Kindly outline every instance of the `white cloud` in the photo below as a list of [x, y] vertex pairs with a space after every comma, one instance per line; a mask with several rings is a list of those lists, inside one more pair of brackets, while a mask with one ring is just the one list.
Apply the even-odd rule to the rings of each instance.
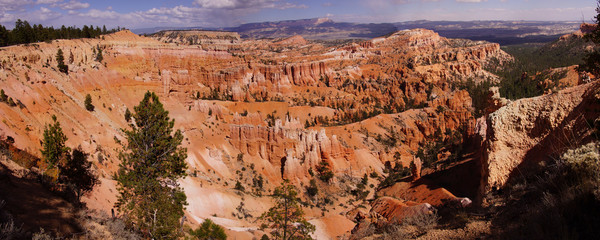
[[297, 5], [299, 4], [288, 3], [284, 3], [276, 6], [274, 8], [280, 9], [280, 10], [296, 8], [297, 9], [306, 9], [310, 7], [306, 6], [308, 5], [302, 4]]
[[30, 0], [0, 0], [0, 12], [5, 13], [3, 12], [12, 11], [23, 11], [27, 5], [33, 4], [34, 3]]
[[37, 23], [41, 23], [44, 25], [48, 25], [47, 22], [53, 20], [60, 18], [63, 15], [48, 8], [42, 7], [40, 9], [33, 11], [29, 12], [9, 13], [0, 13], [0, 23], [8, 27], [12, 27], [16, 20], [19, 19], [25, 20], [32, 24]]
[[104, 11], [95, 9], [90, 9], [88, 12], [84, 13], [78, 13], [77, 15], [81, 17], [110, 20], [117, 19], [122, 15], [114, 11], [108, 10]]
[[287, 2], [283, 2], [279, 0], [195, 0], [194, 4], [202, 8], [215, 9], [249, 9], [272, 8], [280, 9], [297, 8], [307, 8], [307, 6], [303, 4], [295, 4]]
[[456, 2], [472, 3], [478, 3], [488, 1], [486, 0], [456, 0]]
[[61, 16], [62, 14], [53, 11], [47, 8], [43, 7], [41, 7], [38, 11], [34, 11], [32, 20], [42, 21], [46, 21], [51, 19], [55, 19]]
[[195, 0], [194, 3], [200, 7], [205, 8], [228, 8], [232, 9], [237, 8], [247, 8], [255, 6], [262, 6], [268, 4], [272, 4], [278, 0]]
[[280, 9], [278, 10], [308, 8], [307, 4], [293, 3], [288, 0], [193, 0], [191, 4], [168, 7], [157, 7], [146, 10], [127, 12], [116, 12], [112, 7], [102, 8], [96, 8], [87, 0], [0, 0], [0, 24], [11, 26], [17, 18], [26, 19], [30, 22], [56, 26], [65, 25], [90, 25], [125, 26], [131, 28], [138, 28], [160, 26], [183, 27], [205, 26], [216, 27], [233, 26], [243, 23], [246, 17], [259, 12], [263, 9]]
[[90, 4], [89, 3], [85, 3], [74, 0], [69, 1], [71, 2], [64, 3], [59, 5], [61, 9], [68, 10], [75, 10], [89, 8], [90, 6]]
[[36, 3], [37, 4], [56, 4], [64, 1], [62, 0], [37, 0]]

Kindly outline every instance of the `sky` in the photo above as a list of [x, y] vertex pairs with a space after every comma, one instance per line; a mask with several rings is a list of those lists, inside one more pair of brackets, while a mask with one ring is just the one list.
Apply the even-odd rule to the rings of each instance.
[[210, 28], [235, 26], [245, 23], [327, 17], [335, 21], [370, 23], [412, 21], [410, 20], [450, 20], [455, 21], [494, 20], [578, 21], [592, 22], [595, 15], [596, 1], [592, 0], [327, 0], [323, 1], [309, 0], [139, 0], [0, 0], [0, 24], [12, 28], [17, 19], [26, 20], [32, 24], [60, 27], [61, 25], [82, 27], [83, 25], [106, 26], [110, 28], [119, 26], [131, 29], [153, 27], [201, 27]]

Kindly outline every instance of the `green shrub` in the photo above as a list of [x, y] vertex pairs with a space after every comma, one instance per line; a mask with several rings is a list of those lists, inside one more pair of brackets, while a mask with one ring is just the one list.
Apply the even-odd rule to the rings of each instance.
[[239, 191], [244, 192], [245, 190], [245, 189], [239, 180], [238, 180], [235, 185], [234, 189]]
[[569, 168], [568, 175], [572, 180], [576, 182], [576, 187], [581, 191], [592, 191], [600, 201], [600, 151], [597, 143], [590, 143], [576, 149], [570, 150], [563, 154], [562, 159]]
[[334, 175], [329, 166], [329, 163], [325, 161], [321, 161], [319, 165], [316, 168], [316, 170], [318, 174], [318, 178], [323, 181], [325, 182], [329, 182], [334, 176]]
[[318, 193], [318, 187], [316, 183], [315, 179], [311, 179], [309, 183], [309, 186], [306, 187], [307, 194], [312, 197], [316, 196]]
[[211, 220], [210, 219], [206, 219], [197, 230], [193, 230], [189, 233], [194, 237], [198, 239], [205, 240], [226, 240], [227, 236], [224, 230], [224, 228], [216, 224]]

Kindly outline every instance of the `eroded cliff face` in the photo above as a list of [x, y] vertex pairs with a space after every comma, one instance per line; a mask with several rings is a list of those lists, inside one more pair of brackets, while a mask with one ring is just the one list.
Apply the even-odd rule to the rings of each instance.
[[227, 50], [230, 46], [241, 43], [240, 35], [236, 32], [218, 31], [189, 30], [173, 31], [169, 31], [167, 30], [152, 34], [149, 37], [165, 43], [172, 43], [186, 45], [198, 45], [207, 50]]
[[[435, 135], [454, 131], [465, 125], [474, 125], [475, 121], [471, 115], [471, 99], [466, 91], [453, 91], [452, 83], [476, 76], [492, 76], [482, 68], [493, 59], [506, 60], [511, 59], [494, 44], [444, 39], [432, 31], [418, 29], [399, 32], [385, 38], [379, 38], [361, 43], [330, 47], [296, 38], [277, 41], [257, 40], [228, 42], [226, 48], [210, 48], [224, 43], [203, 43], [202, 47], [158, 41], [123, 31], [96, 39], [64, 40], [3, 48], [0, 52], [0, 87], [21, 106], [16, 108], [0, 103], [0, 129], [4, 135], [13, 137], [17, 147], [39, 154], [41, 136], [52, 115], [56, 115], [69, 139], [67, 145], [74, 147], [80, 145], [89, 154], [102, 183], [85, 200], [89, 207], [109, 212], [115, 201], [115, 183], [111, 177], [118, 167], [117, 150], [121, 148], [114, 140], [125, 140], [121, 130], [128, 127], [123, 116], [127, 108], [137, 105], [146, 91], [155, 91], [184, 135], [183, 145], [188, 149], [189, 176], [181, 181], [189, 200], [188, 213], [193, 223], [209, 217], [227, 228], [244, 231], [257, 228], [255, 218], [271, 206], [271, 200], [260, 193], [272, 191], [285, 177], [301, 189], [313, 177], [310, 173], [322, 162], [327, 162], [336, 177], [315, 197], [301, 196], [310, 204], [330, 201], [335, 207], [326, 212], [315, 209], [307, 210], [309, 217], [324, 224], [330, 219], [357, 206], [347, 204], [349, 188], [339, 187], [357, 183], [364, 174], [382, 173], [386, 162], [409, 166], [419, 146]], [[56, 54], [58, 48], [63, 50], [69, 69], [68, 75], [57, 71]], [[242, 202], [252, 217], [231, 217]], [[92, 112], [86, 111], [83, 102], [86, 94], [90, 94], [96, 109]], [[237, 180], [248, 190], [245, 194], [232, 189]], [[96, 61], [97, 48], [102, 49], [104, 61]]]
[[591, 83], [570, 88], [548, 95], [514, 101], [496, 111], [488, 116], [486, 136], [482, 161], [482, 179], [480, 193], [484, 195], [493, 190], [501, 189], [513, 178], [517, 178], [530, 167], [549, 158], [556, 158], [566, 150], [574, 146], [578, 146], [591, 140], [593, 132], [593, 122], [599, 117], [600, 101], [600, 82], [596, 81]]

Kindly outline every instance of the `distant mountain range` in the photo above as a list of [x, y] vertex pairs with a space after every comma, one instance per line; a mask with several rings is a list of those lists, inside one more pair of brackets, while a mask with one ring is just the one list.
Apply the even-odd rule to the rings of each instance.
[[580, 22], [517, 21], [428, 21], [424, 20], [393, 23], [359, 23], [335, 22], [327, 18], [315, 18], [311, 19], [291, 20], [273, 22], [248, 23], [235, 27], [224, 28], [172, 27], [165, 27], [134, 29], [133, 32], [139, 34], [149, 34], [164, 30], [185, 30], [196, 29], [229, 31], [238, 32], [242, 38], [250, 39], [271, 38], [283, 38], [301, 34], [305, 39], [316, 40], [362, 39], [367, 39], [386, 35], [396, 31], [405, 29], [424, 28], [434, 30], [442, 36], [450, 38], [462, 38], [474, 40], [482, 40], [499, 43], [503, 45], [511, 45], [527, 43], [542, 43], [556, 40], [559, 36], [574, 32], [579, 28]]

